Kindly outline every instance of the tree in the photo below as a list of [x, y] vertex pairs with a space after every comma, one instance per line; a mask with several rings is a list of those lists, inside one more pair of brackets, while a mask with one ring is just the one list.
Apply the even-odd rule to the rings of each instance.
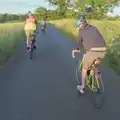
[[46, 17], [47, 15], [47, 9], [43, 7], [38, 7], [40, 8], [36, 8], [34, 12], [36, 19], [39, 20], [43, 18], [41, 17]]
[[23, 14], [18, 14], [20, 15], [15, 14], [11, 14], [5, 13], [4, 14], [0, 14], [0, 23], [3, 23], [4, 22], [18, 20], [23, 21], [25, 19], [25, 15]]
[[57, 11], [60, 16], [64, 16], [66, 12], [68, 7], [71, 7], [73, 3], [73, 0], [47, 0], [47, 3], [48, 1], [50, 5], [55, 6], [57, 7]]
[[3, 14], [0, 14], [0, 23], [4, 22], [5, 20], [5, 16], [4, 18]]
[[80, 9], [80, 12], [84, 12], [85, 13], [90, 17], [90, 16], [94, 16], [95, 17], [96, 15], [96, 18], [100, 18], [99, 19], [104, 17], [108, 11], [112, 11], [115, 6], [120, 2], [120, 0], [76, 0], [75, 3], [76, 6], [75, 7]]
[[89, 5], [90, 6], [95, 10], [98, 8], [98, 10], [100, 6], [102, 9], [108, 10], [107, 11], [111, 9], [111, 8], [114, 9], [112, 8], [120, 2], [120, 0], [76, 0], [75, 2], [76, 6], [80, 8], [85, 10], [87, 8], [85, 7]]

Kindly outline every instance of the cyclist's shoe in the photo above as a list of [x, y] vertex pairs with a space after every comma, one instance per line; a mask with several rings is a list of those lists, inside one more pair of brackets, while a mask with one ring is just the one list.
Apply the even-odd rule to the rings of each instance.
[[85, 88], [81, 88], [83, 87], [81, 85], [77, 85], [77, 88], [80, 92], [82, 95], [85, 91]]
[[27, 45], [27, 50], [29, 50], [29, 47]]
[[36, 49], [36, 46], [34, 44], [34, 49]]
[[29, 49], [29, 45], [27, 43], [27, 52]]

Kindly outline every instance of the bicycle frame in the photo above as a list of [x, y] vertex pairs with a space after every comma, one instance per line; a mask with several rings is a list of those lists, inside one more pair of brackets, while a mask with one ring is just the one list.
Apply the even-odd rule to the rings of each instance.
[[[88, 76], [87, 74], [86, 77], [85, 82], [88, 87], [91, 91], [96, 91], [95, 87], [94, 86], [94, 80], [95, 82], [94, 73], [95, 75], [94, 71], [95, 67], [93, 64], [92, 67], [90, 69], [90, 75]], [[83, 61], [83, 59], [80, 63], [79, 69], [82, 69]], [[96, 77], [96, 81], [99, 88], [100, 88], [98, 81], [98, 79]], [[88, 84], [90, 83], [90, 78], [92, 82], [92, 85]]]
[[[104, 93], [103, 95], [104, 91], [104, 86], [103, 82], [101, 78], [101, 76], [98, 72], [96, 66], [97, 62], [96, 61], [96, 59], [90, 67], [88, 71], [87, 72], [87, 73], [85, 80], [86, 87], [87, 85], [88, 87], [90, 91], [90, 92], [94, 93], [92, 96], [94, 104], [93, 105], [94, 107], [99, 108], [101, 107], [104, 101]], [[80, 60], [82, 58], [78, 58], [76, 62], [76, 77], [78, 84], [81, 84], [80, 80], [79, 75], [82, 70], [83, 63], [84, 59]], [[75, 58], [74, 52], [81, 52], [73, 49], [72, 53], [72, 57]], [[100, 96], [100, 101], [99, 100], [99, 94]], [[97, 101], [95, 100], [97, 97]], [[101, 95], [102, 92], [102, 97]], [[99, 105], [99, 101], [100, 103]]]
[[[96, 91], [95, 88], [94, 83], [95, 81], [95, 79], [99, 89], [100, 87], [97, 77], [96, 79], [95, 76], [96, 78], [95, 73], [95, 65], [93, 64], [90, 68], [90, 73], [89, 78], [87, 74], [86, 77], [85, 82], [88, 87], [91, 91]], [[82, 70], [83, 60], [84, 59], [80, 60], [81, 61], [78, 69]], [[75, 58], [74, 53], [74, 51], [72, 51], [72, 57]], [[89, 85], [90, 81], [90, 79], [92, 79], [91, 82], [92, 80], [92, 85]]]

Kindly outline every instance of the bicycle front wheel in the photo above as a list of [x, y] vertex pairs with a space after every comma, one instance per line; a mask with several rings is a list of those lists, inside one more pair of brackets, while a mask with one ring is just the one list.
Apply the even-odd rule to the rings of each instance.
[[77, 60], [76, 63], [76, 79], [79, 85], [81, 84], [81, 70], [82, 64], [81, 60]]
[[95, 108], [101, 108], [104, 102], [104, 97], [105, 99], [104, 92], [104, 83], [103, 82], [101, 73], [97, 74], [99, 73], [95, 73], [94, 76], [94, 84], [93, 97], [93, 104]]

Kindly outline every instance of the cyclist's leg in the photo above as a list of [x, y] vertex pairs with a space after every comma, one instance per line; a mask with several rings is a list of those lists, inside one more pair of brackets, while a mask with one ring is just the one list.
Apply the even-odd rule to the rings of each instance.
[[34, 37], [33, 41], [34, 49], [36, 49], [36, 44], [35, 46], [36, 39], [36, 35], [37, 31], [35, 29], [34, 32]]
[[96, 69], [95, 73], [96, 71], [96, 75], [97, 73], [99, 77], [100, 75], [100, 59], [103, 59], [105, 56], [106, 52], [98, 52], [93, 56], [96, 56], [95, 63], [94, 64]]
[[45, 31], [45, 23], [43, 26], [43, 31]]
[[85, 84], [85, 80], [86, 78], [87, 72], [93, 62], [96, 58], [96, 55], [95, 57], [94, 52], [89, 51], [84, 55], [83, 59], [83, 63], [82, 74], [82, 85], [78, 85], [77, 88], [81, 93], [84, 93]]
[[[105, 54], [105, 52], [97, 52], [89, 51], [85, 57], [83, 64], [83, 69], [87, 69], [88, 70], [93, 63], [94, 61], [95, 61], [95, 65], [97, 71], [99, 72], [100, 70], [100, 59], [99, 62], [97, 59], [100, 58], [104, 58]], [[97, 60], [96, 62], [95, 59], [96, 60]]]
[[30, 39], [29, 40], [31, 41], [34, 48], [35, 50], [36, 48], [35, 44], [36, 34], [36, 30], [31, 30]]
[[30, 35], [32, 31], [33, 30], [27, 30], [25, 31], [26, 33], [27, 42], [26, 40], [27, 48], [29, 48], [29, 45]]
[[[87, 69], [83, 67], [85, 66], [83, 66], [82, 71], [82, 85], [77, 85], [77, 89], [82, 93], [84, 93], [85, 84], [85, 80], [87, 73]], [[85, 57], [87, 53], [85, 55], [84, 53], [82, 60], [83, 58], [83, 65], [86, 63], [84, 61], [86, 57]]]
[[26, 40], [26, 44], [27, 44], [29, 39], [28, 34], [28, 30], [25, 30]]

